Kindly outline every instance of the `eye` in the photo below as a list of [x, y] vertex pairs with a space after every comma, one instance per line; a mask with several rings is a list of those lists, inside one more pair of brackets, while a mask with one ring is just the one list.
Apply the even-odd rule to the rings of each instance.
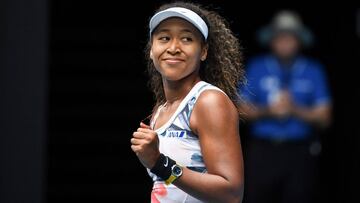
[[186, 42], [190, 42], [194, 40], [190, 37], [184, 37], [183, 36], [182, 41]]
[[170, 37], [166, 36], [161, 36], [157, 39], [160, 41], [166, 42], [170, 40]]

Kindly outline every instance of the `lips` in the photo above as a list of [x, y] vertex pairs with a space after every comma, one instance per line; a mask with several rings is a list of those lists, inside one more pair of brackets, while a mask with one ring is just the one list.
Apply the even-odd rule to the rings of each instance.
[[180, 63], [186, 61], [184, 59], [180, 58], [165, 58], [162, 60], [169, 64], [175, 64]]

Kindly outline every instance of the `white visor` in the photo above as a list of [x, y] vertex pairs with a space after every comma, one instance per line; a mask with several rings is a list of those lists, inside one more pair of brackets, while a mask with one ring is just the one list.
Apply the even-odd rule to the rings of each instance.
[[208, 28], [206, 24], [202, 18], [197, 14], [191, 10], [185, 8], [179, 7], [173, 7], [159, 12], [154, 15], [151, 19], [149, 23], [150, 33], [150, 37], [154, 30], [162, 21], [171, 17], [178, 17], [186, 20], [192, 24], [199, 30], [206, 40], [208, 36]]

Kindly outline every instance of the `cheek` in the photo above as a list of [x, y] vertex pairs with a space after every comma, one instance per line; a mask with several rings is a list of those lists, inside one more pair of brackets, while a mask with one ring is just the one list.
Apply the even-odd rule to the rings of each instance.
[[154, 62], [159, 60], [160, 55], [164, 53], [165, 49], [161, 46], [154, 46], [151, 48], [150, 55], [151, 53], [151, 58]]
[[156, 70], [161, 73], [163, 72], [161, 66], [161, 61], [159, 61], [159, 58], [161, 54], [161, 51], [157, 49], [152, 49], [151, 54], [151, 59]]
[[189, 61], [189, 65], [195, 66], [196, 67], [200, 65], [202, 55], [201, 50], [195, 50], [197, 51], [193, 51], [191, 55], [188, 59]]

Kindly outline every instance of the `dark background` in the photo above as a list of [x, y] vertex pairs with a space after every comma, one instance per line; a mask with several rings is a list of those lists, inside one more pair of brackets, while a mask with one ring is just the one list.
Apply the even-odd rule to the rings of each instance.
[[[147, 87], [147, 80], [143, 50], [148, 36], [147, 23], [153, 12], [163, 1], [136, 1], [128, 2], [116, 1], [30, 0], [7, 0], [1, 2], [1, 57], [1, 87], [0, 182], [0, 202], [148, 202], [151, 189], [151, 181], [146, 172], [130, 149], [130, 137], [141, 119], [145, 118], [151, 111], [154, 101], [151, 93]], [[298, 3], [291, 7], [275, 5], [267, 6], [238, 6], [239, 2], [211, 1], [195, 1], [207, 5], [216, 10], [228, 20], [232, 29], [241, 41], [246, 61], [252, 56], [264, 50], [256, 44], [254, 34], [259, 27], [268, 23], [275, 12], [286, 7], [300, 13], [305, 23], [316, 35], [316, 45], [304, 52], [319, 59], [326, 67], [334, 101], [334, 118], [332, 127], [322, 134], [323, 152], [321, 156], [319, 202], [353, 202], [360, 200], [357, 194], [359, 178], [359, 134], [358, 122], [359, 86], [356, 72], [359, 67], [359, 38], [356, 34], [356, 23], [357, 7], [328, 5], [322, 8], [316, 8]], [[243, 123], [240, 135], [246, 147], [247, 124]]]

